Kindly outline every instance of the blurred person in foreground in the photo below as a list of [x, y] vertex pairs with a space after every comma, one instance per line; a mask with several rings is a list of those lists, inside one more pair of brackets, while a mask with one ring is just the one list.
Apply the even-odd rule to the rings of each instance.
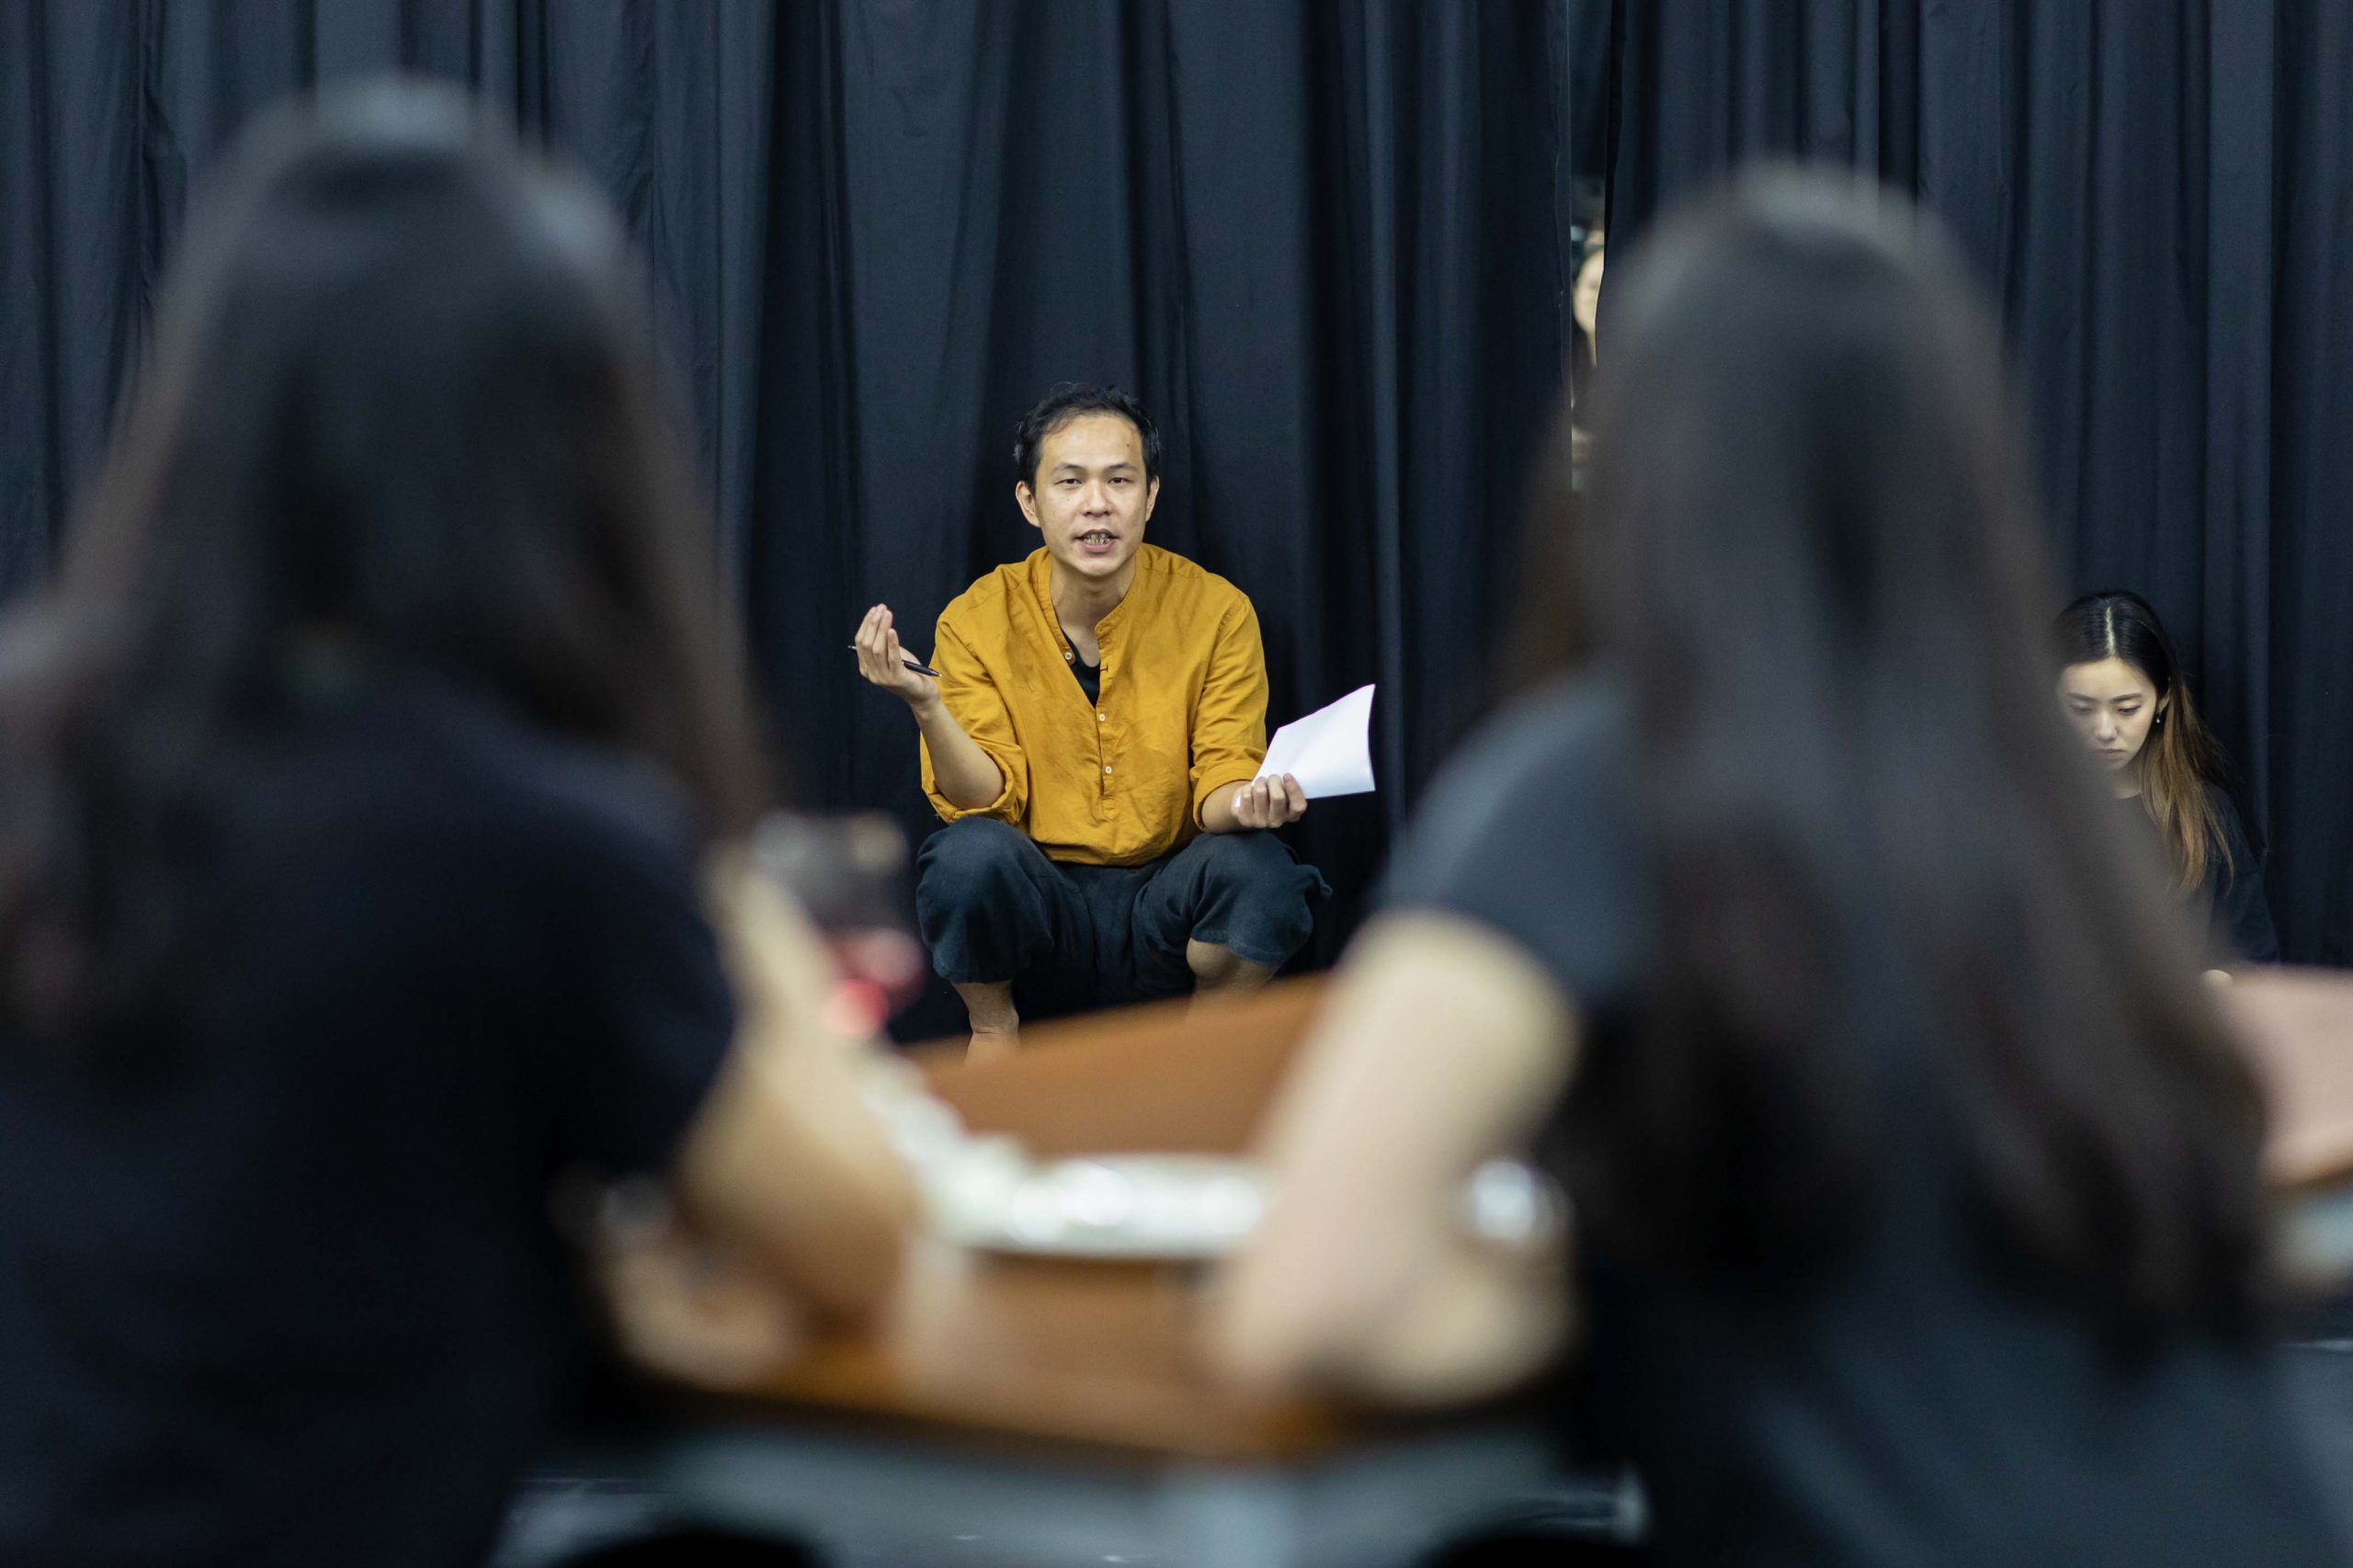
[[[2196, 977], [2187, 934], [2123, 836], [2049, 696], [2039, 549], [1987, 323], [1928, 221], [1893, 199], [1787, 175], [1756, 179], [1670, 223], [1625, 269], [1599, 417], [1592, 534], [1568, 540], [1591, 656], [1502, 717], [1435, 790], [1269, 1126], [1271, 1212], [1223, 1283], [1214, 1343], [1237, 1371], [1433, 1402], [1477, 1396], [1524, 1377], [1574, 1340], [1583, 1351], [1572, 1410], [1646, 1483], [1657, 1560], [1688, 1564], [2315, 1564], [2342, 1562], [2268, 1346], [2267, 1219], [2258, 1096]], [[1555, 1161], [1574, 1209], [1569, 1273], [1481, 1252], [1452, 1226], [1461, 1181], [1484, 1158], [1535, 1142]]]
[[2204, 956], [2211, 974], [2227, 977], [2229, 965], [2278, 961], [2280, 954], [2257, 860], [2226, 788], [2222, 750], [2203, 722], [2162, 622], [2146, 600], [2126, 590], [2110, 589], [2083, 596], [2065, 608], [2053, 625], [2060, 703], [2106, 774], [2129, 830], [2159, 847], [2176, 894], [2193, 907], [2209, 937]]
[[440, 91], [386, 85], [284, 113], [244, 141], [199, 221], [160, 317], [156, 357], [58, 580], [0, 638], [0, 1561], [50, 1563], [435, 1564], [481, 1561], [503, 1502], [586, 1347], [579, 1269], [551, 1216], [551, 1187], [569, 1174], [669, 1176], [681, 1221], [775, 1299], [823, 1316], [863, 1314], [890, 1289], [912, 1205], [910, 1183], [855, 1089], [858, 1049], [819, 1022], [828, 972], [799, 915], [735, 856], [765, 792], [702, 515], [656, 388], [640, 280], [613, 216], [584, 185], [541, 167]]

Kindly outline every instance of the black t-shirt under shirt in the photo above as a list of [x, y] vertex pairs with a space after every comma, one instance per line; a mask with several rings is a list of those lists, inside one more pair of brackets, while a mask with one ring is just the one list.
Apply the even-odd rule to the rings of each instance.
[[[2088, 1312], [1995, 1277], [1961, 1228], [1924, 1063], [1926, 1029], [1903, 991], [1873, 974], [1855, 999], [1900, 1132], [1865, 1240], [1823, 1278], [1734, 1283], [1663, 1279], [1587, 1245], [1578, 1256], [1585, 1328], [1582, 1426], [1634, 1464], [1650, 1492], [1657, 1555], [1674, 1564], [2027, 1565], [2320, 1564], [2345, 1562], [2297, 1445], [2277, 1368], [2268, 1355], [2183, 1338], [2128, 1365], [2095, 1337]], [[1488, 926], [1534, 956], [1581, 1005], [1586, 1056], [1630, 1048], [1651, 961], [1650, 900], [1630, 699], [1617, 683], [1597, 679], [1555, 688], [1503, 717], [1436, 784], [1390, 878], [1387, 903], [1455, 913]]]
[[507, 1489], [585, 1344], [576, 1269], [551, 1221], [551, 1182], [575, 1166], [616, 1175], [663, 1170], [728, 1048], [733, 1016], [712, 935], [697, 906], [693, 853], [680, 801], [651, 770], [540, 734], [435, 681], [381, 682], [238, 760], [203, 890], [202, 986], [160, 1045], [166, 1063], [150, 1082], [107, 1090], [0, 1055], [0, 1561], [55, 1564], [441, 1564], [481, 1561]]

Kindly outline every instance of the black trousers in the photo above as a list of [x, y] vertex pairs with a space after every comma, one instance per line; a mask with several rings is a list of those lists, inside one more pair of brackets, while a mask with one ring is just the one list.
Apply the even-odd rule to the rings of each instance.
[[1283, 840], [1267, 832], [1200, 835], [1174, 855], [1136, 868], [1091, 867], [1053, 862], [1021, 831], [989, 818], [966, 818], [930, 835], [918, 855], [917, 919], [936, 971], [950, 983], [1014, 982], [1017, 1007], [1038, 1017], [1185, 994], [1194, 982], [1185, 956], [1188, 940], [1221, 945], [1248, 961], [1278, 968], [1303, 945], [1313, 929], [1313, 902], [1329, 892], [1314, 869], [1300, 863]]

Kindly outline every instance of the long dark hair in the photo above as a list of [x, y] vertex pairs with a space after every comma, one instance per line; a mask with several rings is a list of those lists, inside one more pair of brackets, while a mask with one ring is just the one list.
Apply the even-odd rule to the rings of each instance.
[[[1594, 1052], [1567, 1107], [1565, 1145], [1582, 1226], [1629, 1254], [1680, 1269], [1770, 1269], [1857, 1235], [1881, 1175], [1920, 1142], [1885, 1109], [1912, 1085], [1940, 1108], [1973, 1234], [2026, 1278], [2094, 1300], [2118, 1327], [2246, 1325], [2260, 1301], [2266, 1243], [2258, 1096], [2198, 985], [2185, 931], [2135, 858], [2049, 697], [2042, 612], [2047, 581], [1995, 357], [1998, 337], [1930, 223], [1899, 200], [1788, 174], [1755, 178], [1670, 223], [1621, 274], [1596, 433], [1591, 516], [1574, 563], [1602, 652], [1631, 680], [1658, 892], [1659, 971], [1629, 1049]], [[1887, 1049], [1904, 1028], [1933, 1034], [1925, 1054]], [[1893, 989], [1911, 1005], [1867, 1014]]]
[[583, 184], [539, 164], [446, 90], [382, 84], [281, 112], [245, 137], [199, 214], [158, 317], [155, 353], [55, 582], [0, 636], [0, 1016], [8, 1036], [88, 1037], [111, 1015], [149, 1006], [188, 934], [184, 904], [225, 758], [287, 719], [307, 649], [328, 646], [368, 669], [432, 671], [540, 726], [647, 757], [673, 774], [711, 838], [746, 828], [766, 791], [729, 620], [711, 565], [712, 538], [659, 390], [639, 276], [609, 209]]
[[2221, 750], [2203, 723], [2162, 621], [2147, 600], [2127, 590], [2107, 589], [2082, 596], [2068, 605], [2053, 625], [2054, 653], [2062, 667], [2118, 658], [2133, 666], [2151, 682], [2159, 702], [2149, 737], [2131, 765], [2141, 786], [2140, 797], [2174, 864], [2177, 889], [2190, 892], [2202, 885], [2211, 858], [2230, 865], [2227, 840], [2211, 788], [2221, 786], [2223, 771]]

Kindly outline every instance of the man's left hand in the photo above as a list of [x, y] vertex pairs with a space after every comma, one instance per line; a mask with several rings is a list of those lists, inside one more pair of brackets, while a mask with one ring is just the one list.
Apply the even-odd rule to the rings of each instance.
[[1279, 778], [1262, 778], [1238, 787], [1232, 800], [1232, 810], [1236, 827], [1245, 830], [1273, 829], [1302, 818], [1307, 807], [1307, 798], [1294, 777], [1285, 774]]

